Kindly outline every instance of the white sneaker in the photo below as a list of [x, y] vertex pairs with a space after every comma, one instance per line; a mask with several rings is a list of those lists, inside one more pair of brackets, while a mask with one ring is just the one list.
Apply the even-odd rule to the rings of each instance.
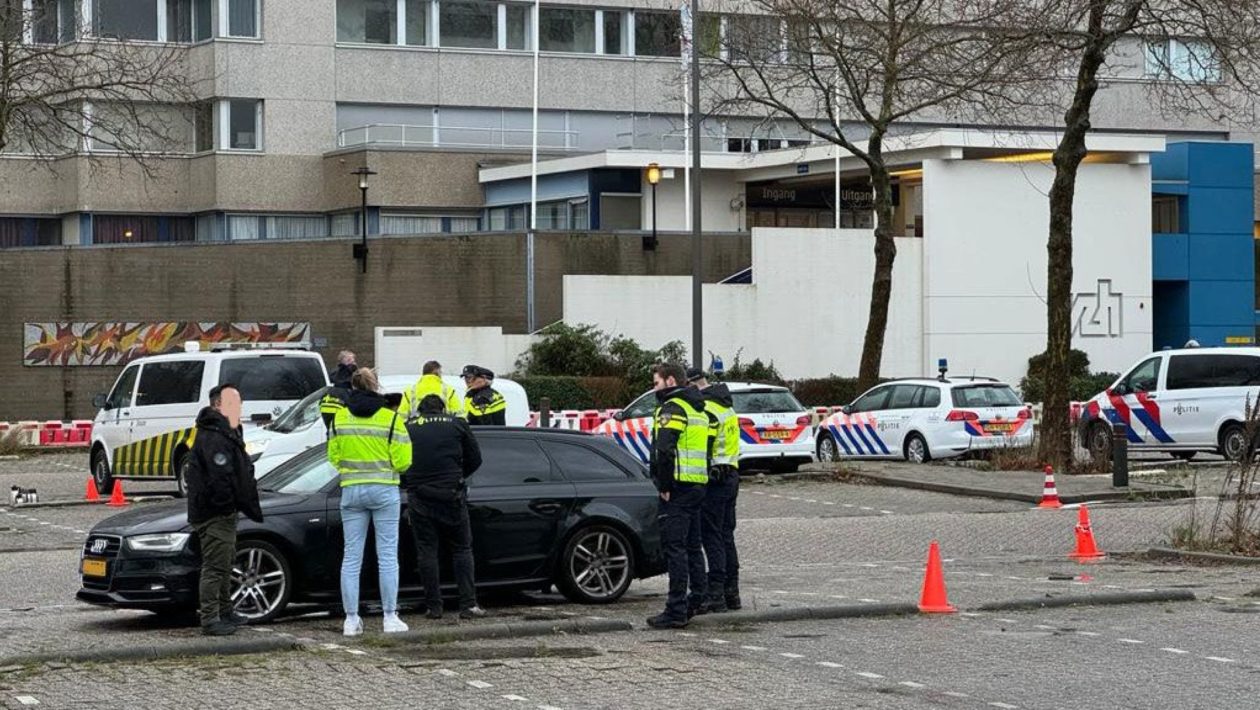
[[384, 633], [398, 633], [408, 631], [409, 629], [408, 625], [400, 619], [396, 613], [384, 614], [383, 623], [383, 629]]
[[346, 617], [343, 627], [343, 634], [346, 636], [355, 636], [362, 635], [363, 631], [363, 626], [361, 617], [355, 615]]

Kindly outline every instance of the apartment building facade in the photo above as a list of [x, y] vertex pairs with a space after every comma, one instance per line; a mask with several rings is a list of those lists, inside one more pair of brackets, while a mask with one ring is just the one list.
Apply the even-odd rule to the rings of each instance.
[[[26, 7], [47, 6], [47, 20], [32, 28], [28, 41], [61, 42], [87, 37], [178, 45], [187, 55], [189, 72], [202, 79], [200, 104], [170, 111], [175, 141], [145, 170], [116, 154], [106, 140], [88, 136], [63, 156], [38, 163], [14, 147], [0, 154], [0, 247], [337, 237], [358, 234], [361, 192], [353, 170], [369, 166], [367, 233], [385, 235], [520, 230], [528, 221], [522, 205], [488, 205], [479, 169], [529, 160], [535, 23], [539, 33], [539, 146], [543, 158], [630, 149], [644, 155], [681, 151], [683, 130], [678, 4], [648, 0], [568, 0], [540, 5], [492, 0], [25, 0]], [[1135, 40], [1116, 52], [1092, 123], [1101, 130], [1156, 133], [1176, 139], [1253, 140], [1232, 130], [1233, 120], [1164, 116], [1150, 107], [1147, 87], [1161, 78], [1147, 59], [1152, 49]], [[702, 148], [708, 152], [751, 152], [805, 146], [811, 139], [799, 128], [783, 120], [714, 116], [706, 118]], [[595, 224], [590, 204], [567, 198], [539, 203], [538, 226], [543, 229], [646, 228], [644, 223]], [[720, 11], [700, 17], [702, 43], [735, 31], [773, 33], [779, 25], [774, 19]], [[626, 198], [644, 198], [647, 186], [632, 178], [621, 188]], [[1057, 117], [1049, 115], [1024, 129], [1053, 128]], [[1176, 44], [1154, 50], [1177, 54]]]

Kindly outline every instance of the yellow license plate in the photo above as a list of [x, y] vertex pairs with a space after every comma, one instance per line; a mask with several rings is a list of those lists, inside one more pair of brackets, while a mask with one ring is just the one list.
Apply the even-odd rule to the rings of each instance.
[[776, 439], [781, 440], [790, 438], [792, 433], [790, 430], [767, 430], [762, 434], [762, 438], [767, 439]]
[[81, 570], [83, 575], [87, 576], [104, 577], [107, 573], [107, 560], [86, 558], [82, 560]]
[[989, 423], [986, 428], [992, 432], [1008, 432], [1013, 429], [1013, 425], [1009, 423]]

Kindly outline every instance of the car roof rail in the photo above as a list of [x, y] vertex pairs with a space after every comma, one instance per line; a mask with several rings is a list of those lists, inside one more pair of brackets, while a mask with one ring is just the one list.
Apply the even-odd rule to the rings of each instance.
[[275, 342], [271, 343], [249, 342], [223, 342], [210, 344], [210, 352], [221, 352], [255, 350], [292, 350], [309, 351], [311, 346], [307, 343], [295, 342]]

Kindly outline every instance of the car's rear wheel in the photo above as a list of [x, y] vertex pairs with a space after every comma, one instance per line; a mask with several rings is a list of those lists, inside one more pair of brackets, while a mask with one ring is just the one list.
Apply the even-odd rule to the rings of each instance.
[[1086, 432], [1086, 446], [1094, 462], [1103, 462], [1111, 460], [1112, 445], [1112, 428], [1105, 423], [1099, 422], [1090, 426]]
[[613, 527], [594, 525], [580, 530], [571, 537], [564, 550], [556, 576], [556, 585], [566, 598], [577, 603], [592, 604], [604, 604], [616, 601], [627, 591], [633, 579], [635, 564], [633, 548], [624, 534]]
[[187, 494], [186, 487], [185, 470], [184, 470], [187, 459], [188, 451], [181, 449], [176, 452], [173, 458], [173, 472], [175, 477], [176, 487], [176, 498], [184, 498]]
[[1241, 424], [1231, 423], [1222, 427], [1219, 437], [1219, 445], [1221, 453], [1227, 460], [1234, 461], [1242, 460], [1248, 448], [1245, 429]]
[[114, 484], [114, 480], [107, 456], [103, 449], [98, 449], [93, 452], [91, 459], [91, 471], [97, 492], [101, 495], [108, 495], [112, 494]]
[[231, 587], [231, 597], [236, 613], [256, 623], [271, 621], [285, 609], [292, 593], [292, 573], [288, 560], [281, 550], [271, 543], [261, 540], [245, 540], [239, 542], [232, 572]]
[[912, 433], [907, 437], [904, 451], [906, 460], [912, 463], [926, 463], [931, 460], [931, 457], [926, 440], [918, 433]]
[[839, 448], [833, 436], [828, 432], [820, 432], [817, 441], [817, 454], [819, 462], [836, 462], [840, 460]]

